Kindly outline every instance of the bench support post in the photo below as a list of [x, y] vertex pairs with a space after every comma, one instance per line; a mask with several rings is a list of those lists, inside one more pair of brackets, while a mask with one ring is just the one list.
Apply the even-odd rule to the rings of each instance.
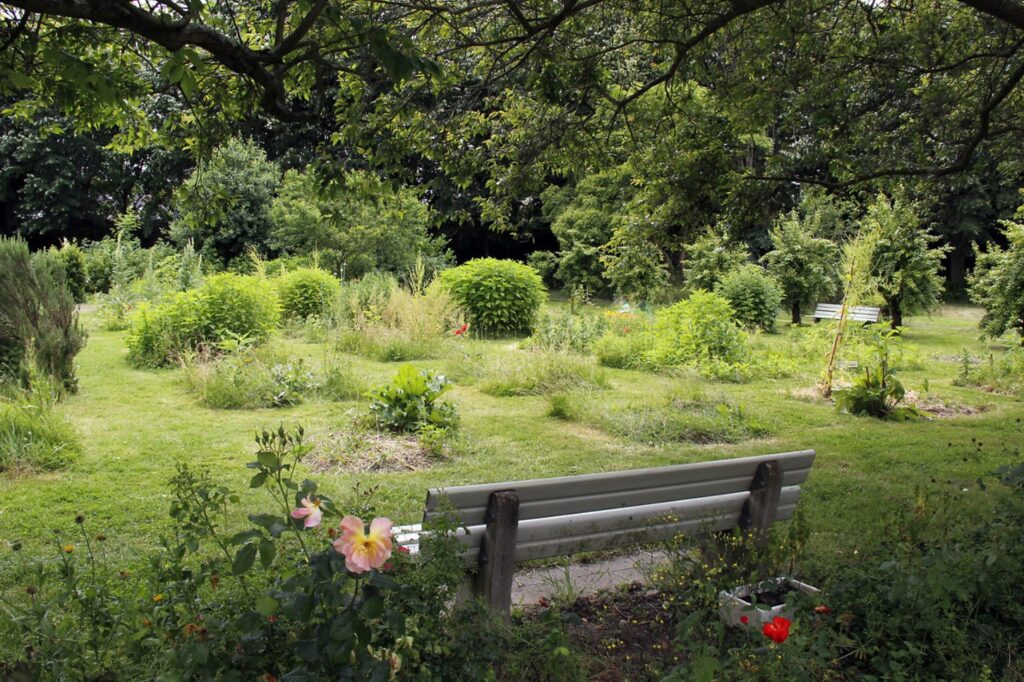
[[750, 489], [750, 495], [741, 512], [738, 526], [741, 531], [751, 534], [753, 540], [758, 549], [763, 549], [768, 539], [768, 530], [777, 513], [781, 493], [783, 474], [782, 468], [777, 460], [759, 464], [753, 478]]
[[511, 605], [511, 594], [515, 569], [515, 560], [519, 513], [519, 502], [518, 493], [514, 490], [491, 492], [485, 517], [487, 528], [482, 540], [479, 561], [480, 568], [474, 579], [473, 590], [475, 595], [483, 598], [491, 609], [508, 616]]

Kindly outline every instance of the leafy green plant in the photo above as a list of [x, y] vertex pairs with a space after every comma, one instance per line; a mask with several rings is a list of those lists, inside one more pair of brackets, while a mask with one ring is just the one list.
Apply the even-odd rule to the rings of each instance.
[[176, 217], [171, 226], [171, 236], [179, 245], [193, 240], [196, 249], [210, 261], [226, 264], [243, 256], [246, 245], [267, 243], [272, 227], [270, 206], [280, 181], [280, 171], [276, 163], [268, 160], [265, 152], [252, 141], [233, 138], [216, 148], [205, 163], [194, 171], [174, 192], [173, 206]]
[[179, 292], [165, 302], [155, 305], [142, 304], [133, 314], [127, 340], [130, 361], [139, 366], [164, 366], [172, 363], [179, 354], [204, 347], [215, 348], [218, 343], [230, 338], [247, 337], [258, 342], [264, 340], [276, 325], [279, 317], [278, 302], [273, 288], [267, 281], [257, 278], [224, 273], [209, 277], [199, 288], [185, 292]]
[[354, 170], [339, 176], [324, 177], [311, 169], [304, 172], [292, 170], [286, 172], [270, 210], [273, 224], [269, 244], [276, 251], [291, 256], [309, 256], [315, 254], [321, 266], [345, 278], [362, 277], [374, 271], [383, 271], [401, 277], [414, 269], [417, 259], [425, 260], [432, 271], [442, 268], [449, 259], [442, 240], [430, 234], [432, 211], [427, 202], [421, 201], [419, 187], [394, 187], [388, 180], [370, 172]]
[[715, 292], [728, 300], [733, 309], [736, 320], [745, 327], [756, 328], [769, 332], [774, 331], [779, 308], [782, 301], [783, 293], [777, 282], [756, 265], [748, 264], [724, 276], [715, 288]]
[[358, 279], [344, 282], [340, 292], [330, 313], [335, 326], [360, 328], [372, 325], [380, 321], [394, 291], [400, 285], [394, 275], [376, 271], [371, 271]]
[[429, 370], [420, 370], [411, 365], [402, 365], [390, 383], [379, 386], [370, 393], [370, 413], [378, 427], [400, 432], [416, 432], [427, 426], [452, 429], [458, 425], [458, 415], [454, 406], [439, 399], [450, 387], [445, 376]]
[[854, 375], [852, 386], [835, 391], [835, 402], [838, 410], [856, 415], [864, 415], [880, 418], [890, 418], [908, 419], [920, 416], [920, 412], [912, 406], [900, 405], [906, 394], [904, 387], [897, 378], [889, 360], [891, 339], [899, 334], [898, 330], [878, 331], [876, 332], [875, 353], [875, 364], [865, 367]]
[[546, 298], [546, 291], [540, 276], [530, 267], [514, 261], [483, 258], [470, 261], [460, 266], [442, 272], [440, 281], [466, 313], [470, 325], [475, 333], [486, 335], [512, 334], [525, 332], [531, 329]]
[[612, 284], [617, 296], [634, 303], [648, 303], [668, 284], [670, 271], [665, 255], [652, 238], [652, 221], [634, 216], [626, 216], [622, 225], [616, 228], [610, 240], [601, 247], [601, 262], [606, 267], [605, 276]]
[[337, 279], [328, 272], [313, 268], [302, 268], [283, 274], [277, 282], [277, 289], [284, 318], [303, 319], [322, 316], [329, 311], [341, 288]]

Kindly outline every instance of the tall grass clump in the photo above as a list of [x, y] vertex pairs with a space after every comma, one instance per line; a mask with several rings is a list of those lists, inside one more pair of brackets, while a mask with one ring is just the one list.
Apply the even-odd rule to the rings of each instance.
[[526, 342], [526, 346], [553, 350], [587, 353], [592, 349], [593, 344], [605, 334], [609, 325], [607, 317], [585, 307], [581, 312], [565, 310], [542, 313], [534, 327], [531, 337]]
[[554, 351], [533, 350], [517, 354], [510, 358], [504, 358], [489, 368], [480, 383], [480, 388], [484, 393], [498, 397], [540, 395], [607, 388], [608, 382], [606, 372], [589, 358], [582, 357], [573, 353]]
[[60, 469], [71, 463], [81, 453], [80, 444], [74, 429], [58, 414], [53, 409], [62, 391], [53, 380], [44, 376], [33, 379], [31, 389], [26, 390], [10, 385], [0, 386], [0, 471], [46, 471]]
[[421, 268], [414, 271], [406, 286], [390, 285], [390, 280], [376, 277], [341, 294], [346, 315], [337, 336], [337, 349], [385, 362], [407, 361], [435, 357], [440, 353], [445, 342], [455, 338], [454, 332], [463, 326], [464, 314], [448, 291], [437, 282], [425, 283], [425, 270]]

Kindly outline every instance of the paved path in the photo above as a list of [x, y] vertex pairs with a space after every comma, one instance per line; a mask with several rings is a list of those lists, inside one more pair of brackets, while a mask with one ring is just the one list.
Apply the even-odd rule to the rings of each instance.
[[521, 605], [536, 604], [542, 597], [571, 600], [580, 595], [591, 594], [604, 589], [613, 589], [619, 585], [645, 580], [649, 574], [649, 568], [666, 558], [665, 552], [652, 552], [648, 551], [633, 555], [619, 556], [587, 563], [571, 563], [555, 567], [523, 570], [516, 573], [512, 591], [512, 604]]

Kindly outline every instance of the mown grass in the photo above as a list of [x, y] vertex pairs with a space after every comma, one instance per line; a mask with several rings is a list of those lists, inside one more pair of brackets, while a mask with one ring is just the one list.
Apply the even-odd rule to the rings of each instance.
[[[828, 403], [806, 396], [823, 368], [820, 358], [802, 358], [792, 377], [739, 384], [711, 383], [689, 375], [676, 376], [615, 369], [603, 370], [607, 386], [593, 395], [605, 405], [665, 405], [664, 396], [711, 395], [714, 403], [741, 409], [743, 418], [764, 428], [724, 439], [739, 442], [703, 444], [682, 438], [645, 438], [596, 420], [566, 420], [551, 416], [548, 395], [493, 396], [471, 381], [456, 385], [449, 398], [458, 405], [467, 444], [460, 455], [429, 470], [369, 475], [315, 475], [322, 489], [340, 498], [355, 485], [377, 486], [376, 511], [402, 522], [418, 521], [425, 488], [430, 487], [625, 469], [807, 448], [817, 449], [818, 457], [801, 503], [812, 531], [811, 553], [817, 561], [831, 562], [858, 549], [921, 486], [944, 486], [950, 495], [963, 494], [961, 484], [1014, 459], [1012, 450], [1024, 443], [1024, 405], [1016, 398], [953, 385], [959, 351], [965, 347], [977, 356], [1000, 348], [977, 340], [977, 309], [949, 306], [936, 315], [910, 319], [905, 339], [916, 346], [921, 360], [900, 375], [908, 389], [928, 392], [943, 399], [983, 408], [978, 414], [922, 422], [896, 423], [838, 414]], [[204, 407], [189, 391], [179, 370], [137, 370], [127, 364], [123, 333], [94, 330], [79, 359], [81, 391], [56, 407], [79, 431], [83, 451], [69, 468], [55, 473], [0, 475], [0, 538], [23, 541], [26, 554], [40, 554], [52, 539], [51, 528], [70, 528], [76, 512], [85, 514], [92, 529], [107, 534], [106, 552], [128, 563], [137, 559], [167, 529], [168, 481], [179, 461], [211, 468], [215, 477], [238, 489], [242, 500], [232, 514], [238, 527], [246, 526], [245, 513], [261, 510], [267, 502], [246, 487], [254, 433], [264, 428], [301, 423], [308, 432], [343, 428], [352, 422], [352, 411], [366, 408], [361, 399], [312, 400], [293, 407], [226, 411]], [[515, 364], [524, 352], [511, 341], [467, 341], [462, 351], [414, 364], [460, 376], [477, 374], [467, 363]], [[397, 365], [344, 355], [353, 373], [371, 385], [390, 379]], [[316, 365], [325, 356], [325, 346], [279, 337], [274, 340], [286, 352]], [[791, 346], [788, 327], [759, 339], [758, 345], [782, 350]], [[0, 548], [0, 571], [16, 557]]]

